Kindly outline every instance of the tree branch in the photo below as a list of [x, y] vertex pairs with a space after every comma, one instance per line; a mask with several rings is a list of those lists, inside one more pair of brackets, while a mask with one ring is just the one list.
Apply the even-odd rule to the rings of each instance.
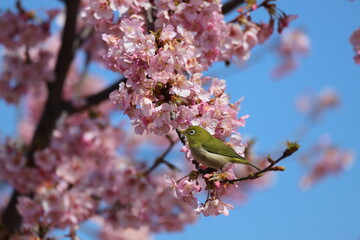
[[229, 1], [224, 4], [222, 8], [222, 12], [224, 15], [230, 12], [238, 6], [244, 3], [246, 1], [244, 0], [231, 0]]
[[[65, 0], [66, 8], [66, 19], [62, 37], [62, 44], [59, 51], [54, 71], [54, 79], [48, 83], [48, 97], [41, 117], [33, 136], [27, 155], [27, 166], [32, 167], [35, 165], [34, 160], [34, 152], [39, 149], [44, 149], [49, 145], [53, 129], [54, 129], [56, 122], [63, 110], [62, 105], [62, 98], [63, 86], [69, 69], [75, 54], [74, 41], [76, 37], [76, 23], [80, 0]], [[2, 221], [4, 224], [5, 229], [10, 235], [19, 231], [21, 224], [21, 217], [16, 208], [17, 200], [20, 195], [18, 191], [14, 190], [12, 197], [2, 215]]]
[[173, 169], [177, 169], [174, 165], [168, 162], [164, 159], [171, 150], [175, 144], [180, 140], [178, 139], [174, 141], [170, 136], [171, 135], [166, 135], [167, 139], [169, 140], [170, 144], [166, 150], [158, 157], [156, 159], [152, 166], [149, 169], [142, 173], [142, 175], [147, 175], [157, 168], [161, 163], [162, 163], [166, 164], [169, 168]]
[[262, 170], [255, 173], [249, 174], [248, 176], [236, 179], [228, 180], [224, 180], [220, 182], [224, 183], [234, 183], [242, 181], [255, 179], [261, 177], [265, 173], [271, 171], [284, 171], [285, 169], [284, 167], [278, 166], [274, 166], [282, 160], [290, 156], [299, 149], [300, 146], [296, 143], [288, 142], [287, 144], [287, 148], [283, 153], [278, 159], [274, 161], [268, 155], [268, 160], [270, 163], [270, 165]]
[[[84, 99], [85, 100], [85, 104], [84, 105], [79, 107], [75, 107], [72, 102], [68, 101], [64, 102], [63, 104], [63, 108], [70, 114], [81, 112], [106, 100], [111, 92], [117, 89], [118, 89], [118, 85], [122, 82], [126, 82], [126, 78], [121, 79], [110, 86], [99, 92], [93, 95], [89, 96]], [[245, 0], [231, 0], [229, 1], [223, 5], [222, 10], [222, 14], [226, 14], [245, 2]], [[151, 10], [152, 12], [151, 8], [146, 14], [149, 26], [148, 25], [149, 30], [153, 30], [153, 26], [151, 25], [154, 20], [153, 19], [149, 20], [151, 16]], [[90, 34], [89, 29], [84, 29], [84, 33]], [[181, 141], [182, 141], [184, 145], [185, 143], [182, 138]]]
[[16, 190], [15, 189], [8, 204], [7, 208], [3, 211], [2, 216], [1, 223], [5, 230], [6, 231], [0, 231], [0, 238], [3, 239], [10, 239], [12, 233], [15, 233], [19, 231], [21, 225], [22, 219], [16, 208], [16, 206], [18, 202], [18, 198], [21, 194]]
[[55, 78], [54, 81], [48, 83], [48, 97], [41, 117], [34, 134], [28, 153], [28, 161], [27, 166], [34, 166], [33, 155], [36, 150], [45, 148], [49, 145], [52, 132], [55, 126], [56, 122], [63, 110], [62, 105], [63, 104], [62, 97], [64, 83], [69, 69], [75, 54], [74, 42], [76, 38], [76, 22], [79, 5], [80, 0], [74, 0], [70, 1], [66, 1], [66, 19], [62, 37], [62, 44], [59, 51], [54, 73]]
[[77, 113], [81, 112], [106, 100], [109, 98], [109, 94], [113, 91], [118, 89], [121, 82], [125, 83], [127, 79], [126, 78], [122, 78], [117, 81], [111, 85], [99, 92], [95, 94], [88, 96], [84, 99], [84, 104], [80, 106], [74, 106], [72, 102], [70, 101], [63, 102], [63, 106], [64, 110], [71, 114]]

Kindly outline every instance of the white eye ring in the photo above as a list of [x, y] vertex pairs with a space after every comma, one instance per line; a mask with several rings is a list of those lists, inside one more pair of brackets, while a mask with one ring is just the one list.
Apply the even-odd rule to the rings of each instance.
[[189, 134], [191, 135], [191, 136], [195, 134], [196, 131], [194, 130], [190, 130]]

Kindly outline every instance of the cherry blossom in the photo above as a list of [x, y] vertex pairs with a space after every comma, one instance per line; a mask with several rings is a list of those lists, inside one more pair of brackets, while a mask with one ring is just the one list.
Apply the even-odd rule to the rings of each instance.
[[277, 48], [277, 52], [281, 59], [281, 63], [273, 72], [274, 77], [281, 77], [291, 71], [297, 67], [297, 60], [298, 56], [302, 56], [306, 55], [309, 51], [310, 47], [310, 42], [308, 38], [304, 32], [300, 30], [288, 30], [290, 31], [285, 31], [281, 38], [281, 42]]
[[310, 149], [309, 153], [302, 156], [301, 160], [304, 165], [308, 170], [305, 176], [304, 175], [300, 182], [300, 187], [305, 190], [309, 188], [314, 184], [329, 175], [335, 174], [339, 172], [349, 168], [354, 158], [354, 153], [350, 150], [342, 148], [333, 143], [331, 139], [328, 135], [322, 135], [319, 139]]
[[325, 87], [318, 93], [310, 93], [302, 95], [296, 100], [296, 107], [299, 112], [307, 115], [313, 120], [317, 120], [323, 115], [326, 110], [335, 108], [339, 106], [340, 102], [340, 98], [334, 89], [330, 87]]
[[[250, 190], [269, 181], [269, 176], [241, 185], [230, 181], [253, 173], [245, 166], [227, 165], [220, 171], [212, 171], [194, 161], [186, 144], [180, 150], [186, 154], [173, 150], [172, 156], [168, 153], [181, 140], [177, 130], [194, 125], [202, 126], [219, 139], [229, 139], [229, 144], [239, 155], [252, 159], [241, 133], [249, 116], [239, 110], [243, 99], [231, 99], [227, 91], [226, 80], [203, 74], [216, 62], [235, 63], [249, 59], [253, 48], [266, 42], [273, 33], [273, 23], [251, 22], [250, 13], [240, 21], [225, 20], [221, 1], [111, 0], [83, 0], [79, 1], [66, 1], [65, 8], [40, 13], [26, 9], [18, 2], [14, 11], [6, 10], [0, 14], [0, 40], [3, 62], [0, 74], [0, 97], [8, 103], [22, 105], [25, 109], [19, 121], [18, 136], [0, 144], [0, 180], [12, 188], [17, 199], [17, 204], [9, 202], [9, 207], [18, 212], [23, 220], [17, 236], [11, 239], [37, 239], [54, 238], [52, 229], [69, 229], [68, 238], [77, 240], [76, 231], [81, 222], [94, 221], [100, 226], [100, 234], [103, 239], [151, 239], [151, 233], [178, 231], [197, 220], [199, 214], [206, 216], [228, 215], [234, 204], [242, 203]], [[307, 38], [299, 34], [286, 35], [281, 52], [292, 56], [293, 52], [306, 52], [308, 48]], [[105, 87], [104, 80], [92, 72], [94, 63], [122, 76], [115, 87]], [[279, 29], [287, 26], [290, 19], [284, 12], [279, 19]], [[120, 112], [125, 115], [120, 123], [113, 123], [111, 116]], [[323, 97], [320, 104], [327, 106], [332, 104], [331, 98]], [[52, 122], [45, 126], [42, 120], [50, 115]], [[266, 168], [266, 159], [253, 159]], [[253, 5], [251, 11], [257, 11], [257, 7]], [[73, 15], [74, 21], [66, 21]], [[56, 26], [55, 16], [60, 20]]]
[[356, 30], [355, 30], [350, 37], [349, 42], [353, 45], [355, 54], [354, 59], [354, 60], [356, 64], [360, 64], [360, 28]]

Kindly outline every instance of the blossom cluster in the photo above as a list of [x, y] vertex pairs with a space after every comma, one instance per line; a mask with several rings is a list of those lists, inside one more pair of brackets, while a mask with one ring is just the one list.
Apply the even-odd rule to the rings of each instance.
[[[90, 219], [96, 220], [103, 226], [101, 233], [104, 239], [125, 239], [130, 235], [137, 234], [145, 240], [151, 232], [182, 230], [186, 224], [196, 221], [196, 213], [201, 213], [205, 216], [228, 215], [232, 205], [221, 201], [240, 189], [235, 185], [221, 182], [236, 178], [232, 166], [227, 167], [221, 174], [214, 173], [189, 175], [177, 182], [172, 179], [181, 177], [172, 172], [166, 172], [170, 177], [165, 182], [161, 174], [147, 174], [147, 164], [139, 163], [137, 152], [141, 142], [148, 137], [154, 145], [156, 137], [174, 134], [176, 129], [184, 129], [192, 125], [201, 125], [215, 136], [223, 139], [230, 136], [232, 147], [243, 157], [246, 146], [237, 130], [245, 125], [246, 116], [238, 117], [241, 99], [232, 104], [226, 90], [225, 80], [205, 76], [201, 73], [209, 69], [215, 61], [242, 61], [249, 58], [252, 47], [263, 42], [273, 33], [269, 24], [258, 25], [251, 22], [225, 22], [220, 1], [215, 1], [117, 0], [83, 0], [76, 35], [79, 46], [87, 55], [88, 60], [94, 60], [126, 78], [109, 97], [129, 118], [133, 128], [129, 131], [124, 130], [126, 125], [114, 126], [109, 118], [115, 107], [107, 102], [75, 114], [64, 111], [58, 119], [46, 146], [32, 149], [34, 132], [49, 94], [47, 84], [56, 80], [54, 73], [60, 41], [59, 34], [50, 35], [50, 26], [54, 17], [59, 16], [60, 10], [48, 11], [45, 20], [23, 9], [18, 2], [18, 13], [7, 11], [0, 16], [0, 42], [4, 48], [3, 64], [0, 76], [0, 97], [11, 103], [18, 103], [24, 98], [26, 110], [19, 125], [19, 140], [9, 139], [0, 146], [0, 181], [5, 181], [21, 194], [16, 207], [23, 219], [22, 227], [36, 233], [43, 227], [75, 229], [78, 224]], [[75, 106], [83, 104], [85, 96], [95, 94], [101, 86], [100, 79], [80, 72], [76, 63], [72, 65], [66, 73], [66, 80], [60, 101], [69, 102]], [[195, 194], [206, 188], [210, 196], [201, 204]], [[186, 145], [183, 149], [191, 160], [189, 149]], [[176, 193], [169, 191], [169, 182]], [[82, 40], [83, 34], [89, 38]]]
[[[31, 12], [24, 12], [14, 13], [8, 10], [0, 16], [0, 27], [2, 30], [0, 33], [0, 44], [4, 45], [2, 68], [3, 69], [0, 73], [0, 97], [9, 103], [19, 103], [20, 98], [34, 88], [37, 88], [43, 84], [53, 79], [51, 70], [54, 65], [54, 50], [49, 50], [49, 47], [37, 47], [41, 44], [45, 45], [45, 41], [50, 37], [50, 23], [57, 14], [57, 11], [47, 11], [48, 18], [46, 21], [40, 20]], [[56, 49], [53, 45], [50, 49]]]
[[[95, 24], [98, 32], [103, 32], [103, 38], [108, 46], [108, 53], [105, 59], [107, 66], [114, 71], [121, 73], [127, 80], [121, 83], [118, 90], [113, 92], [110, 97], [125, 114], [129, 116], [137, 134], [141, 134], [145, 132], [163, 135], [176, 128], [185, 128], [191, 125], [201, 125], [212, 131], [217, 131], [219, 137], [229, 136], [230, 132], [236, 132], [238, 127], [244, 125], [244, 118], [237, 119], [238, 102], [230, 107], [229, 98], [225, 93], [225, 82], [216, 78], [202, 77], [201, 72], [208, 69], [214, 61], [223, 61], [235, 58], [242, 60], [247, 58], [252, 47], [259, 43], [258, 35], [262, 29], [254, 24], [250, 24], [244, 29], [238, 24], [225, 22], [221, 10], [221, 5], [219, 1], [203, 1], [181, 2], [177, 4], [167, 1], [155, 1], [156, 14], [152, 12], [147, 1], [139, 1], [119, 6], [116, 1], [97, 1], [92, 3], [83, 10], [82, 16], [88, 23]], [[139, 12], [141, 6], [157, 17], [153, 23]], [[203, 83], [211, 82], [211, 87], [207, 91], [203, 87]], [[132, 13], [125, 12], [131, 7]], [[152, 24], [154, 29], [149, 29]]]
[[[176, 181], [175, 179], [169, 176], [165, 175], [165, 180], [170, 186], [174, 196], [181, 200], [193, 208], [196, 214], [202, 214], [205, 216], [217, 216], [221, 214], [226, 216], [229, 215], [229, 210], [234, 208], [233, 204], [223, 202], [226, 200], [233, 199], [236, 204], [243, 202], [249, 189], [260, 186], [265, 186], [262, 181], [255, 180], [247, 184], [245, 183], [240, 186], [234, 182], [229, 182], [239, 178], [236, 176], [246, 176], [254, 172], [246, 166], [241, 166], [230, 164], [225, 166], [221, 171], [203, 172], [203, 170], [192, 171], [187, 175]], [[201, 202], [201, 196], [200, 194], [204, 189], [207, 194], [205, 201]], [[261, 165], [266, 162], [260, 161]], [[270, 181], [267, 177], [265, 181]]]
[[323, 115], [325, 111], [330, 109], [335, 108], [340, 105], [340, 98], [337, 93], [334, 89], [329, 87], [325, 87], [318, 93], [311, 93], [302, 95], [297, 98], [296, 103], [296, 108], [299, 112], [304, 114], [308, 117], [313, 120], [317, 120]]
[[205, 203], [200, 203], [196, 194], [202, 190], [201, 184], [198, 179], [200, 175], [198, 172], [194, 171], [177, 181], [172, 178], [168, 176], [165, 176], [165, 180], [169, 183], [174, 195], [179, 199], [186, 203], [194, 209], [197, 214], [201, 213], [205, 216], [216, 216], [220, 214], [227, 215], [229, 214], [229, 209], [233, 208], [232, 204], [227, 204], [223, 202], [220, 198], [226, 195], [227, 193], [231, 191], [238, 186], [235, 184], [224, 184], [220, 183], [220, 180], [231, 179], [236, 179], [231, 168], [226, 168], [223, 173], [219, 174], [215, 173], [204, 174], [202, 180], [204, 181], [202, 185], [206, 184], [205, 185], [208, 192], [208, 196]]
[[300, 184], [301, 189], [308, 189], [317, 182], [326, 177], [332, 174], [338, 173], [346, 169], [348, 169], [354, 159], [354, 154], [351, 150], [342, 148], [336, 145], [331, 139], [329, 135], [324, 135], [319, 138], [318, 142], [313, 145], [307, 153], [302, 156], [301, 160], [304, 166], [308, 169], [308, 173], [301, 179]]
[[280, 41], [276, 49], [276, 51], [279, 56], [281, 60], [280, 65], [275, 68], [273, 72], [273, 76], [277, 78], [283, 77], [283, 76], [297, 68], [299, 56], [304, 56], [309, 52], [310, 48], [310, 41], [306, 34], [301, 30], [292, 29], [294, 30], [289, 30], [284, 32], [281, 36]]
[[[103, 226], [111, 225], [118, 230], [132, 228], [136, 231], [140, 228], [146, 227], [150, 232], [167, 231], [179, 231], [187, 224], [196, 220], [193, 210], [182, 201], [174, 197], [168, 190], [168, 186], [159, 175], [143, 175], [146, 166], [135, 162], [132, 156], [117, 153], [121, 146], [126, 146], [125, 141], [131, 141], [127, 133], [121, 128], [111, 126], [103, 113], [105, 107], [101, 107], [98, 111], [96, 116], [89, 117], [87, 113], [69, 117], [64, 117], [58, 123], [53, 135], [52, 143], [48, 148], [36, 152], [34, 156], [34, 167], [27, 167], [23, 149], [9, 141], [0, 158], [1, 165], [0, 170], [1, 180], [5, 180], [22, 193], [34, 193], [33, 197], [24, 196], [19, 198], [18, 209], [23, 218], [25, 227], [49, 226], [63, 228], [67, 226], [74, 226], [93, 217], [101, 217]], [[173, 217], [176, 212], [177, 217]]]

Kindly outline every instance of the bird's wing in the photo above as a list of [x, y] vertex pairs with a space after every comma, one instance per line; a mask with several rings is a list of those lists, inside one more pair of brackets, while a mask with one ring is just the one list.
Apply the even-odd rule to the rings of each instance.
[[237, 158], [244, 159], [240, 156], [231, 148], [222, 141], [219, 139], [215, 137], [214, 137], [210, 139], [212, 140], [206, 141], [206, 142], [202, 144], [203, 149], [214, 154], [216, 154], [229, 157], [232, 158]]
[[208, 152], [228, 157], [230, 158], [230, 162], [235, 163], [246, 164], [251, 166], [255, 168], [259, 171], [261, 171], [261, 169], [247, 161], [246, 159], [240, 156], [231, 148], [219, 139], [215, 137], [212, 138], [212, 139], [202, 144], [202, 148]]

